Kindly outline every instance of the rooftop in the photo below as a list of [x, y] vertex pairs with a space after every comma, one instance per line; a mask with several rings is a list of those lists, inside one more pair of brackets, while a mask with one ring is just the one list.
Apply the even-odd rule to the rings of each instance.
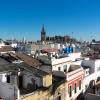
[[39, 61], [39, 60], [27, 55], [23, 53], [17, 53], [19, 52], [15, 53], [16, 57], [17, 57], [23, 61], [27, 64], [34, 67], [40, 67], [38, 66], [42, 65], [41, 61]]
[[48, 53], [57, 52], [58, 50], [59, 49], [51, 48], [46, 48], [41, 50], [43, 54], [44, 53]]
[[[35, 74], [37, 73], [39, 76], [44, 75], [51, 73], [52, 70], [50, 65], [44, 64], [39, 60], [31, 57], [32, 56], [25, 55], [27, 54], [17, 53], [4, 53], [6, 54], [2, 54], [0, 57], [1, 72], [4, 71], [8, 71], [17, 67], [18, 68], [22, 68], [20, 69], [26, 70], [32, 73], [36, 73]], [[17, 63], [13, 63], [13, 61], [17, 61], [17, 60], [21, 62]], [[4, 66], [6, 67], [1, 67]]]
[[100, 100], [100, 95], [93, 94], [89, 93], [88, 92], [85, 96], [85, 100]]
[[3, 46], [0, 48], [0, 52], [4, 52], [13, 51], [15, 50], [10, 46]]
[[87, 69], [92, 67], [89, 66], [83, 66], [82, 64], [83, 69]]
[[0, 72], [4, 72], [9, 71], [16, 70], [17, 66], [15, 64], [11, 63], [10, 63], [4, 59], [0, 57]]
[[42, 76], [48, 74], [48, 72], [43, 71], [31, 66], [31, 65], [28, 64], [24, 62], [20, 63], [15, 63], [15, 64], [8, 61], [7, 59], [0, 57], [0, 70], [1, 74], [3, 72], [13, 71], [12, 72], [14, 71], [18, 72], [18, 69], [26, 70], [26, 71], [36, 74], [38, 76]]
[[82, 67], [79, 65], [71, 65], [69, 68], [68, 72], [71, 72], [80, 68]]
[[20, 60], [21, 62], [21, 59], [17, 57], [12, 53], [5, 53], [0, 56], [0, 57], [5, 59], [9, 62], [19, 61]]

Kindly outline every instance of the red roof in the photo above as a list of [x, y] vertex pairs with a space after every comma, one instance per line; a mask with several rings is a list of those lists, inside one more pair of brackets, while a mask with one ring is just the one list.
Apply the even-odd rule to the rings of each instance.
[[14, 49], [10, 46], [3, 46], [0, 48], [0, 52], [5, 52], [14, 51]]
[[42, 53], [46, 53], [57, 52], [58, 50], [59, 49], [51, 48], [45, 48], [47, 49], [42, 49]]
[[25, 54], [16, 52], [16, 54], [15, 55], [26, 63], [31, 66], [39, 66], [43, 64], [37, 59], [33, 58], [32, 57]]

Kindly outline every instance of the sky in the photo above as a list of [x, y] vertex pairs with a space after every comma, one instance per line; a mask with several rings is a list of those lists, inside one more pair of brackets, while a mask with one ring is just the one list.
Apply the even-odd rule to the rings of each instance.
[[28, 40], [32, 40], [34, 41], [40, 39], [40, 32], [43, 24], [44, 24], [46, 32], [47, 32], [47, 36], [64, 35], [69, 35], [76, 38], [80, 40], [90, 40], [93, 38], [97, 39], [98, 41], [100, 38], [100, 0], [0, 0], [0, 38], [7, 39], [15, 38], [20, 40], [21, 39], [24, 37]]

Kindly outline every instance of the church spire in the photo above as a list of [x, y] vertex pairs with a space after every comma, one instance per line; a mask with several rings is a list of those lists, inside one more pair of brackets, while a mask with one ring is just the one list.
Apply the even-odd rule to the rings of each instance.
[[41, 31], [41, 39], [42, 43], [44, 41], [46, 41], [46, 32], [43, 24]]
[[45, 31], [44, 24], [43, 24], [41, 32], [44, 33], [45, 33]]

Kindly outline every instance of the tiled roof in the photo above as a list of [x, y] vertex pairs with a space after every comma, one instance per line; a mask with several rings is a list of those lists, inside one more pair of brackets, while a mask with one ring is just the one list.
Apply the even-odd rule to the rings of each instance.
[[68, 72], [74, 71], [82, 67], [79, 65], [70, 65]]
[[10, 63], [4, 59], [0, 57], [0, 72], [8, 71], [13, 70], [14, 70], [18, 67], [14, 64]]
[[5, 52], [14, 51], [14, 49], [10, 46], [3, 46], [0, 48], [0, 52]]
[[32, 58], [32, 57], [22, 53], [16, 53], [16, 56], [29, 65], [35, 67], [42, 65], [42, 63], [38, 60], [34, 58]]
[[45, 53], [57, 52], [58, 50], [59, 49], [51, 48], [45, 48], [47, 49], [42, 49], [42, 52]]

